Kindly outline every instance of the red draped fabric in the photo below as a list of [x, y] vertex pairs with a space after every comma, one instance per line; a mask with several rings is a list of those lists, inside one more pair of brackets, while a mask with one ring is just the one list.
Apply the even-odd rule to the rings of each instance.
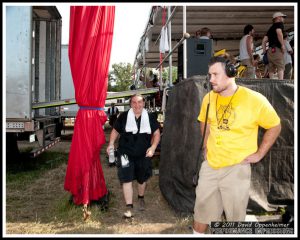
[[71, 6], [70, 12], [69, 60], [74, 84], [76, 101], [80, 108], [77, 114], [67, 167], [64, 188], [73, 195], [73, 200], [75, 204], [87, 204], [93, 200], [97, 200], [107, 194], [107, 190], [100, 160], [100, 150], [105, 141], [103, 126], [107, 119], [105, 112], [103, 110], [107, 94], [108, 72], [112, 43], [115, 11], [115, 6]]

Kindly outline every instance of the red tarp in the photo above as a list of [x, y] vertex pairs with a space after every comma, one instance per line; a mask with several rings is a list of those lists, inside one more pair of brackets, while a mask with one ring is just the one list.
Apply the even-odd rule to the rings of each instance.
[[99, 110], [99, 108], [104, 108], [107, 94], [108, 72], [112, 43], [115, 11], [115, 6], [70, 6], [70, 27], [69, 50], [69, 58], [75, 91], [75, 96], [77, 104], [81, 107], [77, 114], [69, 157], [65, 180], [64, 188], [73, 195], [73, 200], [75, 204], [87, 204], [104, 196], [107, 192], [106, 185], [100, 161], [100, 150], [105, 141], [103, 126], [107, 118], [104, 110]]

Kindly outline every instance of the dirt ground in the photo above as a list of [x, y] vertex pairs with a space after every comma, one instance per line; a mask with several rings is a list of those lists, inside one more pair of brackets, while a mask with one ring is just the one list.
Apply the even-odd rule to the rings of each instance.
[[[92, 216], [85, 223], [82, 219], [82, 212], [81, 207], [75, 206], [69, 203], [69, 193], [65, 191], [63, 187], [67, 164], [65, 163], [59, 166], [49, 170], [28, 184], [20, 185], [16, 186], [12, 183], [6, 185], [6, 234], [115, 234], [191, 234], [192, 217], [182, 217], [176, 214], [163, 197], [160, 191], [158, 181], [159, 175], [154, 175], [148, 182], [145, 196], [146, 210], [142, 212], [134, 210], [135, 217], [131, 220], [127, 220], [122, 218], [125, 205], [121, 187], [117, 177], [116, 167], [109, 167], [105, 155], [106, 143], [101, 151], [101, 161], [107, 185], [111, 193], [109, 208], [107, 212], [101, 212], [99, 205], [91, 205]], [[68, 129], [64, 134], [60, 143], [57, 144], [47, 151], [68, 153], [70, 148], [72, 132]], [[137, 187], [134, 182], [134, 205], [137, 205]], [[110, 129], [105, 129], [107, 142], [109, 137]]]

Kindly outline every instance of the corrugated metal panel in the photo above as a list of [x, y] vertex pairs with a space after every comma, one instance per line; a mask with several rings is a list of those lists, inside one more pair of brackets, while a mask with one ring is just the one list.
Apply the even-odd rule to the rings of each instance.
[[17, 7], [7, 6], [6, 9], [6, 117], [8, 118], [31, 119], [31, 58], [31, 53], [32, 11], [32, 7]]
[[60, 100], [60, 56], [61, 34], [61, 17], [55, 6], [50, 7], [14, 6], [7, 6], [6, 9], [6, 101], [7, 115], [7, 119], [30, 120], [34, 117], [49, 115], [59, 115], [58, 108], [38, 110], [34, 112], [32, 110], [32, 102], [42, 102], [56, 100]]

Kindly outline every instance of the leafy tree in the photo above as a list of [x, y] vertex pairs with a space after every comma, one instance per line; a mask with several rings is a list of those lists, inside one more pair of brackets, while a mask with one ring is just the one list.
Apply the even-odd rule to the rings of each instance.
[[[165, 67], [162, 72], [162, 78], [168, 81], [169, 81], [169, 67]], [[174, 83], [176, 81], [177, 77], [177, 67], [172, 66], [172, 82]]]
[[116, 92], [125, 91], [129, 90], [129, 86], [132, 85], [132, 66], [130, 63], [126, 63], [122, 62], [120, 63], [111, 65], [113, 70], [109, 72], [108, 83], [108, 91], [112, 91]]

